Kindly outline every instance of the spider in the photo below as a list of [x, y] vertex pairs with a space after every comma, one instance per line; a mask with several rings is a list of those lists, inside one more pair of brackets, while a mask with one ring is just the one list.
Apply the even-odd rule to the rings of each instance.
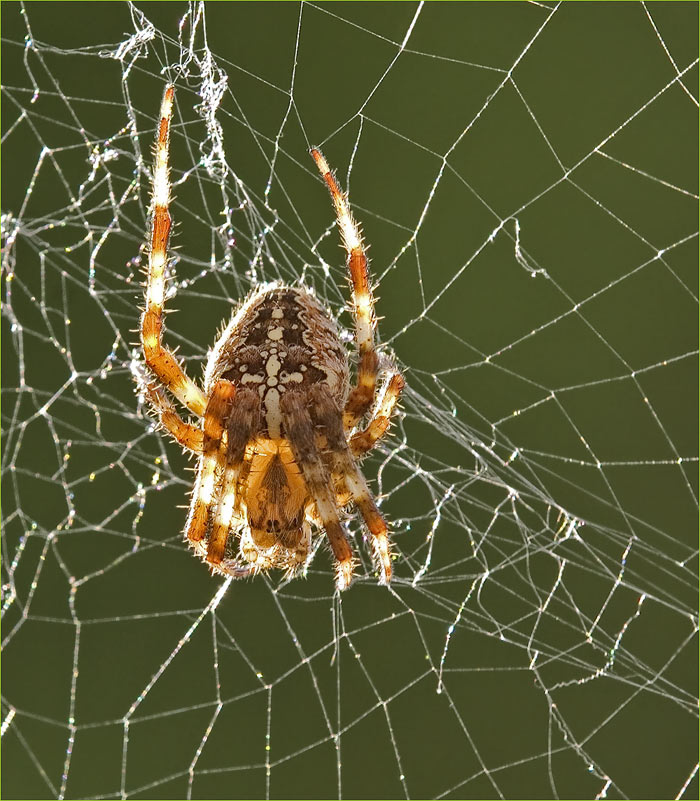
[[[376, 320], [366, 252], [346, 198], [319, 149], [309, 151], [331, 195], [347, 259], [358, 350], [357, 379], [351, 388], [348, 356], [330, 314], [306, 287], [274, 283], [256, 288], [240, 305], [208, 354], [202, 387], [189, 378], [171, 350], [163, 345], [166, 274], [170, 228], [169, 137], [175, 91], [171, 83], [165, 87], [156, 139], [148, 273], [140, 333], [145, 365], [139, 372], [140, 392], [162, 427], [184, 448], [199, 459], [184, 537], [214, 572], [239, 578], [280, 567], [291, 577], [306, 566], [311, 557], [312, 525], [324, 530], [333, 555], [338, 590], [348, 588], [357, 562], [340, 521], [342, 510], [354, 503], [368, 528], [373, 559], [382, 584], [391, 582], [392, 566], [388, 529], [357, 462], [385, 435], [405, 381], [387, 357], [383, 391], [375, 398], [381, 363], [374, 343]], [[170, 396], [201, 420], [197, 426], [182, 419]], [[361, 421], [372, 410], [364, 427]]]

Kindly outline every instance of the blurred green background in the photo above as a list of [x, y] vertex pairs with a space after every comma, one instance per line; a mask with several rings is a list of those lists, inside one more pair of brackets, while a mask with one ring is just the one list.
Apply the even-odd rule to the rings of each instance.
[[[697, 797], [697, 726], [697, 5], [693, 3], [211, 3], [190, 8], [183, 3], [6, 3], [2, 3], [3, 421], [3, 797], [8, 798], [405, 798]], [[129, 366], [140, 314], [140, 251], [147, 225], [150, 151], [164, 81], [177, 87], [172, 149], [177, 289], [167, 335], [195, 378], [230, 307], [260, 280], [304, 278], [350, 328], [346, 283], [330, 203], [306, 151], [318, 144], [346, 186], [368, 242], [378, 288], [381, 341], [395, 352], [408, 380], [403, 419], [365, 469], [393, 526], [398, 558], [392, 591], [378, 586], [364, 554], [362, 578], [338, 601], [327, 552], [320, 549], [306, 579], [281, 587], [279, 576], [231, 585], [213, 615], [205, 610], [222, 582], [191, 556], [181, 538], [191, 474], [179, 449], [155, 432], [138, 408]], [[198, 92], [205, 74], [210, 89], [225, 72], [227, 83], [207, 128]], [[365, 554], [360, 527], [351, 521], [358, 552]], [[226, 160], [216, 159], [220, 131]]]

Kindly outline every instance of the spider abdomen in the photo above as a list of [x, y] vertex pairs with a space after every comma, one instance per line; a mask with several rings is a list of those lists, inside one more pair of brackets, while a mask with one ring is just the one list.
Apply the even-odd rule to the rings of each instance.
[[216, 381], [222, 378], [232, 382], [238, 390], [245, 388], [257, 390], [261, 403], [261, 436], [276, 440], [284, 436], [280, 400], [288, 392], [306, 394], [317, 384], [322, 384], [339, 408], [343, 408], [348, 394], [349, 376], [348, 361], [335, 324], [318, 300], [305, 288], [273, 285], [254, 292], [243, 302], [218, 340], [209, 357], [205, 378], [205, 391], [209, 391]]

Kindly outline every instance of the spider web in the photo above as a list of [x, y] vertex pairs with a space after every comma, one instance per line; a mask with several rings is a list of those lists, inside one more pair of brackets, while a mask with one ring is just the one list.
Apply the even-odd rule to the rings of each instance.
[[[697, 5], [688, 3], [513, 4], [71, 4], [3, 5], [3, 694], [3, 793], [6, 798], [323, 798], [697, 797], [697, 209]], [[319, 547], [306, 578], [284, 583], [279, 575], [234, 584], [212, 577], [181, 540], [192, 465], [139, 408], [133, 385], [153, 135], [164, 81], [177, 84], [172, 150], [175, 230], [166, 338], [197, 378], [218, 328], [251, 287], [263, 280], [304, 281], [331, 307], [351, 342], [347, 285], [329, 200], [307, 151], [319, 144], [346, 187], [371, 249], [383, 346], [394, 351], [408, 381], [400, 418], [364, 467], [392, 527], [397, 556], [392, 588], [378, 587], [354, 517], [347, 524], [362, 562], [356, 584], [338, 598], [327, 551]]]

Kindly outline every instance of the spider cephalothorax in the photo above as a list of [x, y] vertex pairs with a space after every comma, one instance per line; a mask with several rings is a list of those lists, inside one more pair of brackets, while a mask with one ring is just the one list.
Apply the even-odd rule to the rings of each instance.
[[[336, 584], [342, 590], [351, 583], [355, 560], [340, 519], [340, 510], [354, 502], [368, 527], [373, 556], [383, 582], [390, 582], [392, 571], [387, 526], [356, 462], [385, 434], [404, 380], [390, 365], [379, 400], [374, 402], [380, 362], [374, 344], [375, 319], [365, 251], [346, 199], [318, 149], [310, 151], [333, 199], [350, 273], [359, 355], [356, 383], [351, 387], [348, 357], [332, 318], [311, 292], [304, 287], [272, 284], [257, 288], [241, 305], [209, 353], [202, 389], [188, 377], [172, 353], [162, 345], [165, 270], [170, 229], [168, 159], [174, 88], [165, 89], [156, 143], [151, 240], [145, 308], [140, 328], [146, 368], [140, 378], [141, 391], [163, 426], [184, 447], [198, 456], [196, 479], [185, 534], [193, 549], [217, 572], [238, 577], [278, 567], [292, 574], [308, 562], [314, 525], [325, 530], [336, 564]], [[165, 390], [201, 420], [200, 427], [183, 421]], [[359, 424], [371, 409], [371, 417], [364, 428]]]

